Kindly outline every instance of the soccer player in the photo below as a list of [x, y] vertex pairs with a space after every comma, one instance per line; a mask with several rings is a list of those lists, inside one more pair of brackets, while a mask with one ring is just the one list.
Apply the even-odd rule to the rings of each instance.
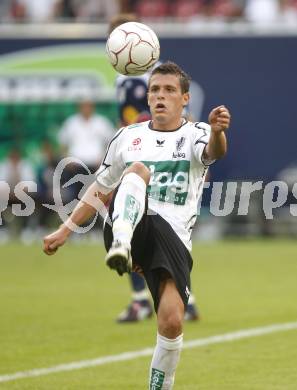
[[[130, 76], [118, 75], [116, 82], [116, 89], [118, 101], [121, 126], [127, 126], [134, 123], [146, 121], [150, 119], [150, 113], [147, 98], [147, 91], [150, 72], [137, 76]], [[121, 312], [117, 318], [118, 323], [140, 321], [145, 319], [151, 317], [153, 312], [149, 298], [149, 293], [146, 287], [145, 280], [135, 272], [131, 272], [129, 276], [132, 290], [132, 300], [125, 309]], [[137, 21], [137, 16], [133, 14], [120, 14], [111, 19], [109, 30], [110, 34], [115, 28], [124, 23]], [[185, 314], [185, 319], [190, 321], [199, 319], [198, 309], [195, 304], [195, 296], [191, 293]]]
[[209, 114], [209, 125], [205, 123], [194, 123], [186, 121], [182, 116], [183, 107], [189, 103], [189, 78], [175, 63], [167, 62], [154, 69], [149, 81], [148, 101], [153, 120], [120, 129], [110, 143], [103, 162], [96, 175], [96, 182], [92, 184], [67, 221], [55, 232], [44, 238], [44, 252], [50, 256], [66, 241], [71, 231], [71, 226], [81, 224], [96, 212], [108, 199], [108, 194], [115, 189], [104, 230], [107, 253], [106, 265], [121, 275], [134, 269], [144, 275], [153, 299], [157, 318], [157, 341], [150, 368], [149, 385], [151, 389], [156, 388], [166, 390], [173, 388], [175, 372], [179, 359], [183, 338], [183, 320], [190, 289], [190, 273], [193, 262], [190, 254], [191, 246], [191, 232], [197, 212], [197, 203], [202, 191], [204, 179], [209, 165], [217, 159], [223, 157], [227, 148], [225, 132], [230, 123], [230, 113], [225, 106], [216, 107]]

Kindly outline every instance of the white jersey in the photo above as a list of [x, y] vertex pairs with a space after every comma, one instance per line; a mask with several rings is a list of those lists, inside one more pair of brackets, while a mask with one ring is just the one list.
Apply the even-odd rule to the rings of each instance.
[[79, 159], [88, 165], [98, 167], [104, 155], [104, 152], [109, 140], [114, 134], [114, 129], [112, 123], [105, 117], [94, 113], [89, 119], [85, 119], [81, 114], [75, 114], [67, 119], [63, 125], [58, 135], [60, 143], [68, 148], [68, 155]]
[[96, 174], [96, 178], [102, 192], [106, 194], [115, 188], [120, 182], [124, 169], [134, 162], [142, 162], [150, 169], [151, 177], [147, 190], [149, 211], [157, 212], [169, 223], [188, 249], [191, 250], [191, 232], [197, 216], [197, 204], [203, 190], [203, 185], [210, 161], [204, 161], [202, 157], [203, 151], [209, 140], [210, 132], [210, 126], [204, 122], [194, 123], [184, 120], [182, 125], [178, 129], [171, 131], [160, 131], [152, 129], [152, 121], [135, 124], [120, 129], [111, 141], [102, 164]]

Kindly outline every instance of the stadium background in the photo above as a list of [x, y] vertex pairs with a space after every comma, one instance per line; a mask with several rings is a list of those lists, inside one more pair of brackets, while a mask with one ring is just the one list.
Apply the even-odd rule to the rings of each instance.
[[[282, 174], [287, 167], [295, 169], [297, 132], [294, 119], [295, 109], [295, 93], [297, 85], [296, 71], [297, 63], [297, 36], [291, 28], [286, 31], [264, 29], [246, 26], [237, 29], [229, 25], [215, 33], [212, 26], [205, 26], [196, 32], [184, 30], [182, 25], [177, 25], [173, 28], [154, 25], [156, 31], [160, 30], [161, 56], [164, 60], [170, 59], [180, 64], [198, 84], [200, 88], [197, 105], [192, 110], [197, 113], [197, 120], [207, 121], [207, 115], [211, 108], [222, 103], [228, 106], [232, 112], [232, 127], [230, 131], [228, 155], [212, 167], [210, 180], [227, 182], [248, 180], [268, 182], [272, 180], [285, 179]], [[104, 45], [107, 27], [103, 25], [80, 28], [74, 25], [71, 34], [69, 26], [45, 27], [43, 33], [39, 33], [38, 27], [26, 29], [22, 25], [3, 32], [0, 42], [0, 142], [0, 158], [4, 158], [12, 145], [17, 145], [37, 167], [41, 158], [40, 151], [42, 143], [45, 139], [57, 145], [57, 133], [65, 119], [75, 112], [78, 99], [93, 98], [97, 103], [97, 111], [109, 117], [116, 127], [118, 118], [114, 87], [115, 73], [107, 62], [104, 51]], [[252, 196], [250, 213], [247, 217], [236, 216], [236, 206], [232, 215], [219, 224], [225, 226], [218, 235], [243, 233], [260, 234], [296, 234], [295, 222], [287, 208], [276, 210], [274, 221], [268, 221], [255, 215], [263, 200], [263, 193], [259, 191]], [[204, 192], [203, 205], [208, 205], [212, 188]], [[291, 195], [285, 205], [296, 201]], [[54, 80], [58, 81], [58, 87], [50, 88]], [[217, 227], [215, 220], [205, 219]], [[200, 225], [203, 231], [203, 217]], [[289, 194], [292, 187], [289, 182]]]
[[[132, 390], [144, 388], [150, 357], [143, 357], [127, 362], [116, 362], [102, 366], [44, 375], [32, 373], [16, 380], [12, 374], [33, 369], [55, 367], [59, 364], [90, 360], [129, 351], [137, 351], [153, 345], [155, 336], [155, 319], [123, 328], [114, 322], [115, 317], [129, 300], [128, 282], [108, 272], [103, 262], [104, 252], [100, 239], [85, 241], [77, 238], [53, 257], [45, 257], [41, 251], [41, 237], [37, 227], [33, 232], [34, 240], [19, 241], [15, 235], [9, 242], [3, 240], [0, 247], [0, 389], [115, 389]], [[253, 200], [247, 217], [239, 217], [233, 214], [225, 218], [215, 218], [209, 214], [207, 204], [200, 218], [200, 228], [196, 231], [193, 255], [195, 263], [192, 276], [193, 286], [202, 314], [201, 322], [185, 325], [185, 341], [195, 340], [273, 325], [290, 323], [293, 330], [222, 344], [206, 345], [184, 351], [176, 379], [176, 389], [197, 390], [295, 390], [297, 381], [296, 328], [296, 220], [283, 208], [276, 210], [273, 222], [265, 220], [261, 211], [261, 192]], [[160, 38], [162, 60], [170, 59], [182, 65], [199, 84], [203, 92], [201, 119], [206, 120], [211, 107], [223, 103], [231, 108], [233, 119], [229, 137], [230, 146], [228, 156], [212, 168], [210, 179], [214, 181], [275, 180], [284, 168], [292, 167], [295, 173], [297, 137], [295, 115], [297, 80], [297, 27], [285, 25], [253, 26], [241, 22], [233, 24], [213, 23], [187, 27], [183, 24], [152, 23]], [[74, 24], [34, 26], [26, 25], [0, 25], [0, 158], [2, 162], [13, 144], [21, 147], [25, 156], [38, 166], [43, 139], [48, 139], [55, 144], [57, 132], [63, 120], [75, 111], [77, 100], [88, 95], [95, 98], [98, 112], [105, 114], [116, 124], [117, 110], [113, 85], [115, 74], [105, 59], [103, 44], [105, 40], [107, 24], [89, 25]], [[50, 90], [44, 86], [44, 80], [56, 80], [56, 87]]]
[[[293, 35], [285, 35], [281, 32], [272, 35], [260, 33], [229, 33], [215, 34], [209, 30], [210, 35], [205, 31], [194, 37], [182, 37], [174, 32], [171, 37], [160, 37], [161, 49], [161, 57], [165, 60], [170, 59], [181, 65], [203, 89], [205, 98], [201, 118], [206, 122], [209, 110], [222, 102], [232, 110], [233, 120], [228, 157], [214, 167], [212, 173], [215, 180], [251, 179], [273, 180], [283, 168], [296, 161], [296, 149], [297, 135], [294, 121], [295, 107], [295, 93], [297, 86], [296, 70], [297, 66], [297, 37]], [[8, 100], [2, 88], [1, 96], [1, 156], [9, 146], [16, 139], [24, 144], [24, 150], [34, 137], [37, 143], [48, 135], [54, 138], [62, 120], [75, 111], [71, 99], [63, 103], [58, 101], [38, 102], [33, 92], [22, 101], [21, 96], [12, 97]], [[82, 45], [93, 43], [95, 51], [98, 42], [98, 56], [102, 56], [104, 39], [91, 38], [71, 39], [27, 38], [23, 36], [19, 38], [1, 38], [0, 43], [1, 62], [0, 67], [0, 81], [10, 74], [15, 76], [27, 73], [40, 76], [40, 69], [49, 75], [59, 72], [59, 68], [53, 59], [49, 60], [50, 55], [56, 56], [55, 49], [62, 45], [64, 49], [75, 44]], [[95, 71], [100, 74], [109, 73], [109, 96], [104, 98], [105, 91], [99, 86], [98, 94], [99, 102], [98, 107], [99, 111], [106, 114], [116, 124], [117, 120], [115, 96], [112, 92], [112, 71], [107, 69], [108, 65], [103, 58], [97, 65], [94, 56], [91, 65], [87, 56], [83, 51], [78, 56], [81, 68], [86, 76]], [[61, 75], [73, 72], [73, 66], [66, 58], [60, 66]], [[33, 55], [31, 72], [28, 63], [22, 64], [22, 56], [26, 54], [26, 50]], [[41, 63], [41, 69], [34, 65], [35, 52], [31, 50], [43, 48], [43, 53], [38, 53], [38, 59]], [[17, 60], [7, 64], [7, 54], [11, 54], [21, 53]], [[42, 55], [46, 56], [48, 64], [42, 64]], [[12, 108], [11, 103], [17, 103], [18, 108]], [[37, 101], [30, 105], [27, 100]], [[84, 96], [76, 92], [75, 97]], [[30, 110], [22, 110], [21, 105]], [[66, 99], [61, 96], [59, 100]]]

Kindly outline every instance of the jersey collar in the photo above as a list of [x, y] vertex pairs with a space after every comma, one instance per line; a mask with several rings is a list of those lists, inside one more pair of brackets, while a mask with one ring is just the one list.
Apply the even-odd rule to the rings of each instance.
[[148, 125], [149, 129], [154, 131], [159, 132], [165, 133], [178, 131], [178, 130], [186, 124], [189, 122], [184, 118], [183, 119], [183, 120], [181, 124], [178, 128], [170, 130], [165, 130], [167, 131], [162, 130], [158, 130], [153, 128], [153, 124], [152, 120], [150, 120]]

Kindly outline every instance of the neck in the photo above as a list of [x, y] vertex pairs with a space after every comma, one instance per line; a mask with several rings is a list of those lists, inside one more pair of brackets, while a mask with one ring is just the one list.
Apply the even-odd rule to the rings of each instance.
[[153, 119], [152, 122], [152, 127], [153, 129], [166, 132], [167, 131], [171, 131], [177, 129], [183, 125], [184, 119], [180, 117], [178, 121], [173, 121], [169, 123], [163, 123]]

